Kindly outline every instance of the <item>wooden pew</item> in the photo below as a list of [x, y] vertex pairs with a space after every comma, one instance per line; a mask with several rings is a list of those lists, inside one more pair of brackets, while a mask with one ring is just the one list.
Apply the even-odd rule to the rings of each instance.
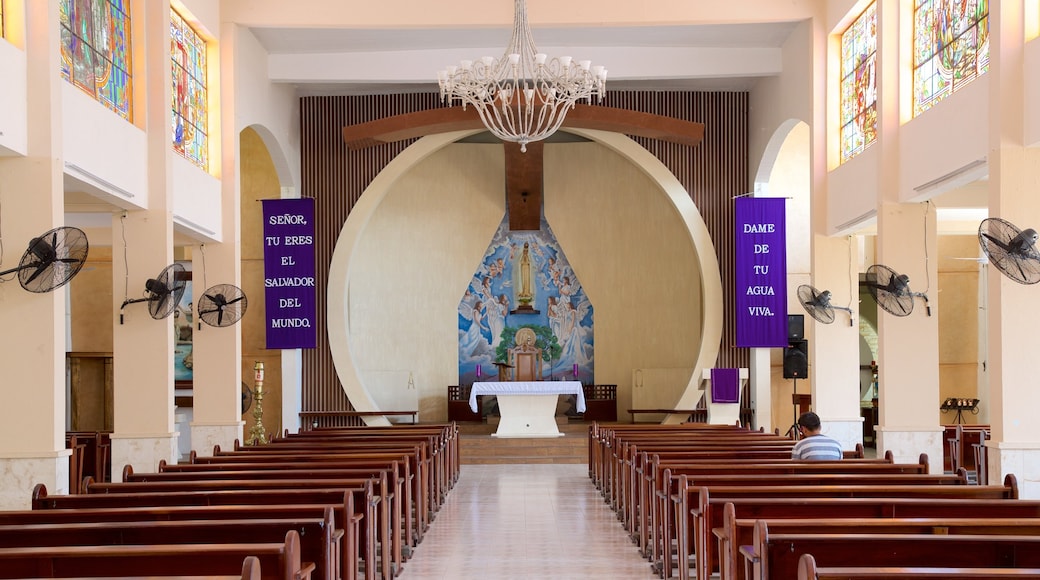
[[[0, 530], [9, 529], [17, 530], [49, 525], [76, 525], [97, 526], [99, 530], [111, 525], [117, 528], [125, 525], [129, 529], [137, 526], [157, 524], [161, 527], [172, 522], [188, 522], [192, 525], [211, 524], [224, 521], [233, 521], [233, 532], [245, 522], [258, 521], [303, 522], [302, 526], [311, 526], [310, 522], [319, 522], [319, 528], [300, 535], [301, 559], [316, 563], [315, 577], [325, 577], [321, 568], [325, 559], [315, 554], [329, 553], [332, 577], [353, 580], [357, 578], [358, 565], [357, 530], [336, 528], [334, 510], [328, 505], [286, 504], [257, 506], [182, 506], [134, 507], [0, 511]], [[289, 525], [281, 531], [281, 536], [293, 526]], [[233, 535], [224, 539], [238, 541]], [[181, 543], [172, 541], [150, 543]], [[217, 527], [223, 530], [226, 525], [222, 524]], [[118, 543], [132, 543], [121, 539]], [[352, 542], [350, 546], [344, 546], [344, 542]], [[331, 542], [331, 548], [324, 547]]]
[[[918, 464], [903, 464], [861, 461], [808, 461], [778, 460], [774, 462], [760, 461], [750, 464], [745, 462], [721, 463], [715, 461], [663, 463], [655, 459], [645, 469], [646, 473], [641, 481], [638, 499], [640, 518], [643, 528], [640, 532], [640, 545], [655, 563], [659, 563], [666, 578], [671, 574], [671, 553], [669, 547], [672, 539], [679, 537], [676, 532], [678, 513], [670, 504], [675, 501], [690, 484], [690, 479], [699, 476], [769, 474], [810, 474], [841, 473], [866, 475], [873, 474], [927, 474], [927, 457], [923, 454]], [[683, 484], [682, 476], [687, 478]]]
[[[147, 495], [166, 496], [178, 493], [192, 493], [216, 496], [238, 491], [244, 493], [325, 490], [352, 493], [355, 506], [370, 503], [371, 511], [366, 511], [360, 540], [367, 546], [373, 543], [373, 537], [378, 543], [379, 563], [383, 578], [388, 580], [393, 577], [402, 565], [399, 555], [399, 542], [395, 542], [391, 533], [391, 513], [388, 506], [392, 500], [387, 478], [384, 472], [380, 478], [292, 479], [258, 479], [202, 481], [171, 481], [104, 483], [88, 482], [84, 484], [85, 496], [108, 495], [122, 497]], [[370, 559], [365, 555], [366, 572], [375, 566], [375, 559]], [[344, 521], [351, 517], [344, 514]], [[272, 503], [292, 503], [282, 501]]]
[[212, 456], [190, 455], [191, 463], [215, 463], [293, 460], [330, 455], [336, 455], [343, 459], [347, 457], [390, 461], [400, 459], [399, 455], [407, 455], [409, 465], [406, 469], [414, 475], [413, 489], [408, 492], [421, 503], [421, 511], [416, 514], [420, 533], [426, 529], [434, 516], [435, 510], [444, 500], [446, 489], [441, 479], [444, 475], [437, 476], [437, 471], [425, 454], [426, 444], [417, 445], [396, 441], [346, 441], [293, 445], [263, 446], [242, 448], [236, 451], [223, 451], [216, 445]]
[[[407, 487], [398, 470], [400, 466], [395, 460], [389, 467], [367, 467], [350, 469], [337, 467], [329, 469], [318, 468], [315, 464], [294, 469], [287, 466], [279, 467], [275, 464], [267, 465], [268, 469], [211, 470], [187, 472], [171, 471], [155, 473], [135, 473], [130, 465], [125, 466], [123, 472], [123, 483], [159, 483], [207, 481], [214, 482], [237, 482], [265, 480], [305, 480], [316, 485], [320, 482], [362, 480], [374, 477], [389, 490], [381, 501], [386, 509], [380, 510], [380, 520], [388, 520], [390, 539], [393, 550], [393, 561], [399, 565], [405, 561], [402, 544], [407, 538], [403, 528], [404, 522], [402, 509], [410, 508], [410, 494], [405, 497], [404, 492]], [[107, 484], [106, 487], [125, 489], [119, 484]], [[227, 487], [217, 484], [221, 488]]]
[[[903, 486], [888, 486], [879, 493], [834, 497], [827, 490], [807, 491], [804, 496], [771, 497], [761, 493], [725, 497], [726, 488], [714, 489], [694, 486], [686, 491], [687, 507], [688, 519], [683, 520], [679, 528], [678, 548], [680, 562], [687, 561], [692, 551], [706, 554], [697, 558], [698, 574], [702, 565], [708, 569], [721, 559], [720, 568], [734, 569], [740, 539], [734, 538], [725, 521], [727, 504], [733, 509], [734, 518], [755, 519], [762, 517], [787, 519], [802, 518], [826, 519], [832, 515], [836, 518], [948, 517], [954, 512], [963, 517], [983, 517], [989, 513], [994, 517], [1017, 518], [1040, 517], [1040, 502], [1006, 501], [1015, 494], [1014, 476], [1008, 476], [1008, 486], [989, 486], [985, 496], [976, 497], [972, 490], [979, 490], [979, 486], [927, 486], [913, 491]], [[993, 488], [1004, 493], [1001, 498], [992, 498]], [[718, 542], [709, 542], [711, 534], [718, 538]], [[956, 492], [952, 498], [949, 494], [950, 490]]]
[[301, 560], [315, 564], [314, 578], [324, 580], [340, 580], [338, 542], [334, 540], [332, 508], [328, 508], [324, 518], [304, 519], [246, 519], [236, 520], [124, 521], [110, 522], [11, 524], [0, 524], [0, 546], [11, 548], [20, 547], [105, 546], [163, 544], [239, 544], [284, 542], [286, 533], [292, 529], [299, 535]]
[[909, 580], [930, 579], [991, 580], [1007, 578], [1040, 578], [1040, 568], [962, 568], [940, 567], [876, 567], [866, 564], [856, 567], [847, 566], [835, 567], [818, 567], [813, 556], [809, 554], [803, 554], [799, 560], [798, 580]]
[[310, 580], [314, 564], [301, 562], [298, 533], [290, 529], [281, 543], [198, 544], [172, 545], [164, 544], [99, 546], [0, 547], [0, 578], [65, 578], [181, 575], [196, 576], [232, 575], [244, 571], [246, 558], [254, 556], [259, 564], [260, 580]]
[[701, 434], [705, 434], [717, 431], [729, 434], [749, 434], [754, 432], [743, 428], [726, 425], [686, 424], [678, 425], [606, 425], [596, 422], [589, 427], [589, 474], [597, 488], [603, 490], [608, 484], [608, 473], [612, 463], [610, 459], [617, 450], [622, 439], [632, 435], [644, 434], [684, 432]]
[[[167, 575], [161, 576], [162, 580], [261, 580], [261, 574], [259, 560], [256, 556], [248, 556], [243, 561], [241, 575], [206, 575], [202, 576], [172, 575]], [[154, 580], [154, 577], [132, 576], [106, 576], [103, 580]], [[23, 579], [21, 580], [42, 580], [41, 575], [36, 577]]]
[[[739, 546], [753, 544], [755, 527], [759, 521], [765, 522], [771, 534], [841, 534], [845, 533], [868, 534], [925, 534], [986, 536], [1005, 535], [1040, 536], [1040, 518], [997, 518], [979, 517], [975, 518], [878, 518], [774, 519], [742, 520], [727, 521], [727, 526], [735, 526], [733, 531]], [[720, 575], [722, 580], [750, 577], [743, 568], [723, 566]], [[865, 558], [862, 564], [869, 564], [870, 558]]]
[[694, 456], [685, 459], [680, 455], [672, 455], [666, 461], [659, 452], [649, 456], [643, 455], [632, 473], [633, 480], [623, 487], [624, 497], [619, 503], [626, 529], [633, 533], [639, 528], [640, 545], [645, 548], [648, 530], [652, 536], [662, 526], [671, 524], [668, 498], [675, 494], [678, 487], [677, 477], [682, 474], [723, 474], [797, 472], [820, 473], [927, 473], [927, 456], [922, 456], [919, 464], [895, 464], [889, 456], [884, 459], [858, 459], [829, 462], [793, 460], [788, 457], [784, 459], [767, 459], [745, 456], [741, 449], [729, 450], [731, 459], [701, 459]]
[[[295, 472], [303, 476], [310, 474], [321, 475], [331, 475], [328, 470], [357, 470], [358, 474], [367, 469], [372, 476], [387, 468], [388, 483], [404, 500], [393, 508], [395, 521], [403, 517], [404, 545], [405, 554], [410, 556], [410, 548], [418, 544], [424, 531], [425, 520], [422, 516], [425, 504], [416, 477], [412, 474], [408, 456], [388, 456], [384, 459], [359, 458], [344, 454], [333, 456], [307, 456], [291, 455], [259, 458], [249, 457], [252, 461], [237, 461], [176, 464], [167, 464], [164, 459], [160, 461], [158, 474], [134, 474], [130, 476], [124, 473], [123, 481], [141, 481], [163, 477], [189, 479], [216, 479], [243, 478], [216, 474], [239, 472]], [[398, 474], [397, 466], [404, 470]]]
[[[728, 486], [708, 487], [692, 485], [681, 487], [685, 491], [676, 495], [676, 519], [681, 522], [677, 529], [680, 569], [681, 573], [692, 549], [697, 555], [696, 560], [698, 579], [710, 572], [718, 556], [713, 554], [716, 544], [710, 541], [712, 530], [723, 525], [723, 512], [720, 500], [731, 501], [738, 506], [746, 498], [778, 500], [786, 497], [794, 505], [808, 498], [827, 498], [831, 499], [854, 498], [918, 498], [926, 500], [953, 499], [976, 501], [990, 499], [995, 500], [1018, 499], [1017, 480], [1009, 473], [1003, 486], [929, 485], [868, 485], [820, 486]], [[689, 520], [680, 514], [690, 514]]]
[[[39, 484], [33, 489], [32, 510], [69, 510], [142, 507], [220, 506], [248, 506], [258, 511], [283, 505], [332, 506], [337, 528], [358, 530], [353, 536], [359, 537], [361, 558], [365, 565], [365, 580], [374, 580], [377, 567], [375, 548], [378, 496], [374, 495], [372, 483], [368, 483], [360, 489], [346, 490], [341, 488], [319, 489], [265, 489], [198, 491], [169, 491], [161, 493], [143, 493], [48, 495], [45, 486]], [[346, 543], [341, 564], [358, 558], [345, 552], [349, 547]]]
[[241, 465], [259, 466], [266, 465], [273, 470], [281, 470], [282, 466], [312, 464], [330, 468], [368, 466], [374, 469], [374, 474], [398, 461], [403, 465], [405, 482], [403, 508], [406, 528], [413, 531], [408, 546], [416, 545], [426, 530], [434, 512], [429, 506], [434, 499], [430, 493], [430, 486], [426, 475], [428, 469], [422, 468], [416, 456], [405, 449], [372, 452], [364, 450], [351, 451], [347, 449], [334, 448], [310, 451], [300, 450], [282, 453], [244, 453], [224, 452], [214, 456], [203, 456], [191, 455], [190, 460], [194, 463], [179, 465], [170, 465], [160, 462], [159, 471], [186, 471], [235, 470]]
[[458, 428], [456, 423], [383, 427], [321, 428], [292, 434], [286, 433], [284, 437], [272, 439], [272, 444], [279, 445], [286, 443], [296, 444], [316, 441], [323, 444], [347, 440], [354, 442], [363, 441], [373, 441], [383, 443], [393, 441], [405, 443], [411, 441], [425, 442], [429, 448], [433, 490], [439, 495], [434, 505], [442, 501], [447, 491], [457, 480], [460, 469], [460, 463], [458, 455]]
[[813, 554], [822, 565], [838, 566], [868, 562], [876, 567], [930, 566], [975, 568], [973, 567], [1040, 567], [1040, 536], [1006, 535], [868, 534], [851, 533], [837, 534], [772, 534], [764, 520], [756, 522], [753, 546], [740, 546], [740, 553], [752, 568], [755, 580], [773, 580], [793, 578], [797, 576], [801, 554]]

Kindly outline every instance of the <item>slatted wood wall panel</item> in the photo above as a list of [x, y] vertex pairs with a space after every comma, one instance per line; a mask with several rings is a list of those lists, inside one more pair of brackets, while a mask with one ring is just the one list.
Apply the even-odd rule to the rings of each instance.
[[[731, 274], [734, 270], [733, 197], [751, 190], [748, 163], [748, 94], [743, 92], [638, 92], [610, 92], [604, 105], [674, 117], [706, 124], [704, 143], [694, 148], [637, 137], [638, 142], [662, 161], [681, 182], [700, 211], [712, 237], [723, 276], [724, 308], [724, 332], [717, 367], [746, 367], [750, 363], [748, 350], [735, 348], [733, 281]], [[342, 142], [341, 128], [349, 125], [440, 106], [437, 94], [421, 94], [309, 97], [301, 99], [301, 146], [302, 196], [316, 198], [316, 257], [318, 289], [326, 287], [331, 256], [338, 234], [354, 204], [374, 177], [413, 141], [385, 145], [360, 151], [349, 151]], [[351, 410], [336, 376], [325, 329], [326, 297], [318, 292], [318, 341], [316, 349], [303, 351], [303, 410]]]

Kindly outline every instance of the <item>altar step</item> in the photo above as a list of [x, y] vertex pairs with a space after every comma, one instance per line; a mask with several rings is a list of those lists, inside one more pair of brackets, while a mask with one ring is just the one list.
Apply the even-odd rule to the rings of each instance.
[[460, 432], [459, 449], [462, 464], [588, 464], [588, 423], [575, 423], [559, 425], [560, 430], [565, 436], [553, 438], [498, 438], [490, 436], [497, 429], [497, 425], [470, 423], [459, 424]]

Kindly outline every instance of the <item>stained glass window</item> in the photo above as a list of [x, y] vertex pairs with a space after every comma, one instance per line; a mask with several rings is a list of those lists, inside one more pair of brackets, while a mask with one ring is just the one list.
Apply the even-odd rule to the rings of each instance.
[[842, 162], [849, 160], [875, 141], [877, 120], [875, 71], [876, 57], [876, 4], [872, 3], [841, 36], [841, 117], [841, 146]]
[[68, 81], [126, 119], [131, 120], [132, 94], [130, 28], [129, 0], [59, 0], [61, 39], [61, 75]]
[[190, 25], [175, 11], [171, 11], [171, 45], [173, 88], [172, 102], [173, 114], [173, 145], [177, 152], [203, 169], [208, 169], [208, 117], [207, 64], [206, 43]]
[[914, 69], [913, 87], [915, 116], [919, 114], [988, 70], [989, 31], [988, 26], [988, 0], [915, 0], [913, 57]]

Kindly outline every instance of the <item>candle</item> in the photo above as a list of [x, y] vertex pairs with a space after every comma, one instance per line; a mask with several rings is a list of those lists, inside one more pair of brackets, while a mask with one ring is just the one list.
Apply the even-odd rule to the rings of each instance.
[[578, 377], [579, 371], [578, 365], [576, 362], [573, 366], [573, 375], [576, 379]]
[[478, 379], [481, 378], [482, 374], [481, 369], [481, 365], [479, 364], [477, 365], [476, 366], [476, 376]]

